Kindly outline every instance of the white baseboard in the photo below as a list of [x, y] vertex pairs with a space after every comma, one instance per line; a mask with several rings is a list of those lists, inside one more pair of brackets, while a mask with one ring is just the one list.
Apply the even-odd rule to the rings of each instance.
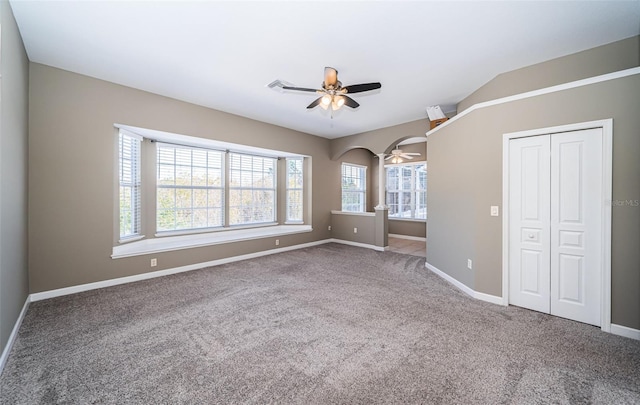
[[500, 305], [504, 305], [504, 301], [502, 297], [500, 297], [484, 293], [478, 292], [472, 289], [429, 263], [425, 263], [425, 267], [430, 270], [434, 273], [455, 286], [456, 287], [473, 298], [484, 301], [494, 304]]
[[[477, 299], [499, 305], [505, 305], [503, 298], [496, 296], [475, 291], [449, 275], [443, 272], [434, 266], [426, 262], [424, 266], [442, 278], [455, 286], [470, 296]], [[616, 324], [611, 324], [610, 333], [621, 336], [637, 340], [640, 340], [640, 330]]]
[[0, 376], [2, 373], [5, 365], [7, 361], [13, 345], [17, 336], [19, 330], [30, 303], [30, 296], [27, 296], [26, 300], [20, 313], [15, 323], [11, 333], [4, 348], [0, 357]]
[[637, 340], [640, 340], [640, 330], [620, 325], [615, 324], [611, 324], [610, 333], [621, 336]]
[[[190, 265], [131, 276], [91, 283], [31, 294], [27, 298], [0, 357], [0, 375], [1, 375], [25, 315], [31, 302], [102, 288], [174, 274], [244, 260], [305, 248], [333, 242], [380, 251], [388, 250], [388, 246], [383, 248], [373, 245], [337, 239], [326, 239], [318, 241], [259, 252]], [[425, 267], [473, 298], [499, 305], [504, 305], [504, 299], [500, 297], [475, 291], [437, 268], [429, 263], [425, 263]], [[617, 335], [633, 339], [640, 340], [640, 330], [616, 324], [611, 324], [611, 333]]]
[[393, 238], [410, 240], [417, 241], [426, 242], [426, 238], [424, 237], [419, 237], [406, 235], [396, 234], [388, 234], [388, 237], [392, 237]]
[[476, 291], [474, 291], [474, 298], [491, 303], [499, 305], [506, 306], [502, 297], [484, 293]]
[[73, 286], [31, 294], [31, 302], [87, 291], [129, 283], [170, 275], [224, 264], [290, 251], [328, 243], [334, 240], [330, 239], [312, 242], [258, 252], [200, 263], [135, 275], [96, 282]]
[[434, 273], [455, 286], [456, 287], [470, 296], [474, 298], [475, 291], [469, 287], [447, 274], [440, 270], [436, 267], [427, 262], [426, 261], [425, 267], [430, 270]]
[[370, 249], [378, 251], [386, 251], [390, 248], [388, 246], [384, 247], [377, 246], [369, 244], [362, 243], [339, 239], [331, 238], [333, 239], [328, 240], [328, 242], [332, 242], [342, 244], [359, 247]]

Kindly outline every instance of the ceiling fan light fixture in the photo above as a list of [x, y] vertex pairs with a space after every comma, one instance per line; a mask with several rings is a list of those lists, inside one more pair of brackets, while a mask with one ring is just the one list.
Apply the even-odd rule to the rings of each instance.
[[343, 105], [353, 109], [359, 108], [360, 104], [346, 94], [359, 93], [379, 89], [381, 88], [381, 83], [377, 82], [352, 85], [343, 87], [342, 83], [338, 79], [338, 71], [331, 67], [325, 67], [325, 78], [320, 89], [309, 88], [290, 86], [285, 82], [277, 80], [267, 85], [272, 88], [281, 88], [285, 90], [299, 91], [321, 95], [321, 97], [315, 99], [312, 103], [307, 106], [307, 109], [313, 109], [318, 105], [325, 110], [330, 108], [333, 112], [339, 110]]

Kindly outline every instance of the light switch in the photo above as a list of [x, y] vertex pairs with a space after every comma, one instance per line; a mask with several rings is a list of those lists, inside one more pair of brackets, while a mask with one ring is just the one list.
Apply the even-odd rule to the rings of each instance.
[[499, 206], [491, 206], [491, 211], [490, 209], [491, 215], [492, 216], [499, 216]]

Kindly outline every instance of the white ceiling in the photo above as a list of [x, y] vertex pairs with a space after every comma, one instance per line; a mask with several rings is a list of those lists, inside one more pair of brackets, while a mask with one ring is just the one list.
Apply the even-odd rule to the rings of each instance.
[[[440, 105], [447, 111], [497, 74], [640, 34], [640, 1], [536, 1], [484, 2], [430, 1], [420, 2], [386, 1], [329, 2], [321, 1], [276, 2], [164, 1], [29, 1], [11, 0], [12, 5], [30, 60], [48, 65], [320, 136], [334, 138], [426, 118], [425, 106]], [[381, 81], [382, 90], [352, 96], [362, 105], [358, 110], [343, 108], [331, 118], [325, 110], [304, 108], [316, 97], [312, 93], [279, 92], [266, 87], [272, 80], [281, 79], [303, 87], [320, 87], [325, 66], [335, 66], [344, 85]]]

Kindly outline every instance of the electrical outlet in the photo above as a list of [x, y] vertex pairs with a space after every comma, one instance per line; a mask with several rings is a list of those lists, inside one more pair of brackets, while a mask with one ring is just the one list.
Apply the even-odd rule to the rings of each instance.
[[275, 241], [275, 245], [278, 246], [279, 246], [279, 239], [276, 239]]
[[332, 228], [330, 224], [328, 227], [328, 231], [331, 231]]
[[152, 258], [150, 261], [150, 266], [152, 267], [156, 267], [157, 265], [157, 258]]
[[497, 206], [491, 206], [490, 209], [490, 215], [493, 216], [499, 216], [499, 207]]
[[354, 234], [357, 234], [358, 230], [357, 227], [354, 227]]
[[472, 269], [472, 260], [470, 259], [468, 259], [467, 264], [468, 269]]

